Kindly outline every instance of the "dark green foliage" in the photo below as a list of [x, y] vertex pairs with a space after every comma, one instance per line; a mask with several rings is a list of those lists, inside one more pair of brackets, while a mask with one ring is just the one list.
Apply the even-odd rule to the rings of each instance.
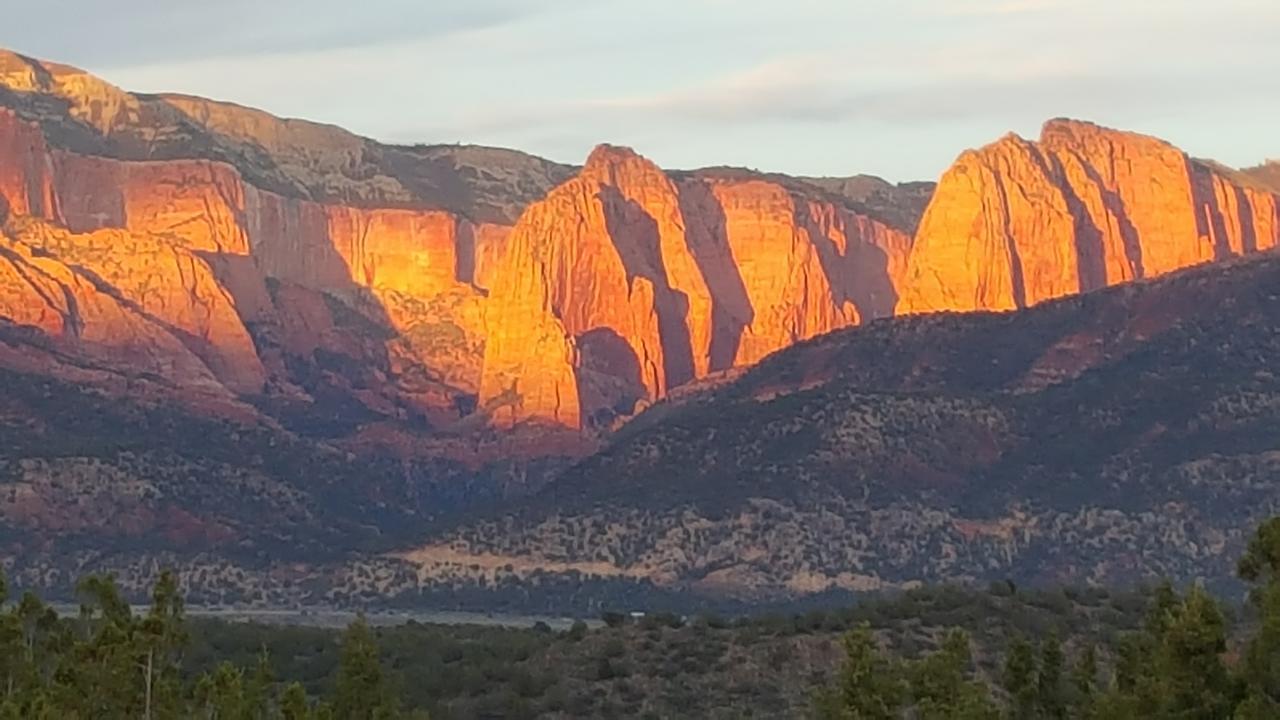
[[1061, 720], [1065, 718], [1067, 707], [1064, 680], [1064, 657], [1060, 639], [1056, 633], [1051, 633], [1041, 644], [1041, 656], [1037, 675], [1036, 694], [1036, 705], [1040, 716], [1046, 720]]
[[395, 716], [395, 703], [388, 689], [379, 657], [379, 652], [371, 631], [362, 616], [348, 627], [342, 643], [342, 653], [333, 704], [334, 712], [340, 717], [352, 720], [378, 720]]
[[994, 720], [999, 713], [986, 684], [973, 679], [970, 638], [960, 630], [949, 631], [938, 650], [912, 662], [903, 663], [883, 655], [869, 627], [865, 626], [849, 633], [844, 640], [845, 660], [834, 687], [817, 695], [816, 706], [818, 716], [824, 720], [889, 720], [906, 716], [929, 720]]
[[1250, 608], [1258, 627], [1244, 651], [1243, 667], [1247, 698], [1239, 716], [1245, 720], [1280, 717], [1280, 518], [1275, 518], [1263, 524], [1253, 538], [1239, 564], [1239, 576], [1253, 585], [1250, 594]]
[[[1166, 583], [1154, 589], [1145, 623], [1118, 642], [1111, 654], [1111, 680], [1106, 691], [1098, 692], [1099, 658], [1094, 643], [1080, 645], [1068, 679], [1068, 658], [1060, 638], [1052, 631], [1041, 641], [1038, 656], [1032, 643], [1021, 637], [1014, 637], [1003, 654], [1001, 685], [1005, 692], [1005, 716], [1019, 720], [1137, 720], [1256, 720], [1279, 717], [1271, 672], [1280, 662], [1280, 649], [1267, 635], [1268, 621], [1277, 621], [1268, 590], [1274, 591], [1280, 572], [1280, 522], [1270, 520], [1258, 529], [1240, 564], [1242, 578], [1265, 585], [1250, 596], [1260, 621], [1245, 642], [1247, 650], [1242, 662], [1228, 663], [1230, 628], [1220, 602], [1198, 585], [1182, 595]], [[996, 710], [983, 684], [969, 679], [969, 642], [960, 632], [949, 633], [939, 650], [906, 666], [879, 657], [873, 637], [864, 629], [846, 640], [844, 670], [831, 688], [819, 694], [819, 715], [824, 718], [904, 717], [927, 718], [995, 717]], [[868, 714], [866, 700], [884, 696], [877, 688], [900, 687], [905, 676], [909, 690], [906, 714]]]
[[295, 682], [283, 687], [277, 683], [269, 655], [261, 650], [250, 670], [226, 660], [194, 677], [184, 671], [185, 654], [191, 642], [182, 596], [174, 574], [161, 572], [145, 614], [138, 616], [122, 598], [112, 577], [89, 576], [79, 583], [80, 613], [64, 619], [29, 592], [17, 603], [0, 609], [0, 720], [86, 720], [125, 718], [151, 720], [202, 718], [213, 720], [312, 720], [327, 717], [355, 720], [401, 717], [385, 685], [379, 654], [364, 623], [356, 623], [348, 633], [339, 667], [334, 714], [322, 706], [311, 707], [304, 688]]
[[[796, 717], [809, 707], [823, 720], [993, 720], [1000, 717], [1022, 720], [1259, 720], [1276, 717], [1271, 671], [1277, 664], [1277, 648], [1264, 630], [1275, 621], [1270, 596], [1255, 587], [1247, 619], [1237, 631], [1219, 602], [1198, 586], [1182, 592], [1165, 583], [1136, 598], [1096, 590], [988, 592], [939, 587], [871, 600], [850, 608], [734, 620], [655, 615], [592, 630], [582, 623], [563, 631], [412, 624], [376, 629], [360, 618], [344, 631], [187, 620], [178, 585], [166, 572], [155, 586], [148, 611], [136, 616], [109, 578], [90, 577], [81, 582], [81, 610], [75, 617], [60, 617], [29, 592], [0, 610], [0, 720], [70, 718], [216, 718], [220, 720], [367, 720], [405, 717], [402, 708], [440, 718], [638, 717]], [[1254, 583], [1274, 582], [1277, 574], [1267, 555], [1268, 530], [1250, 546]]]
[[906, 690], [899, 667], [881, 652], [869, 627], [865, 625], [850, 632], [844, 639], [845, 660], [832, 690], [820, 695], [817, 704], [819, 718], [826, 720], [891, 720], [899, 716], [906, 699]]
[[1034, 716], [1037, 706], [1037, 685], [1038, 671], [1034, 647], [1022, 636], [1014, 639], [1006, 654], [1003, 671], [1002, 686], [1009, 697], [1009, 717], [1014, 718], [1030, 718]]

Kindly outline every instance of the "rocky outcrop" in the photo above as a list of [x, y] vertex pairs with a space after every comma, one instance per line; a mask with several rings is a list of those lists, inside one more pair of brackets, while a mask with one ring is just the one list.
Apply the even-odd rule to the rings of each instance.
[[481, 404], [500, 427], [531, 420], [571, 426], [601, 424], [665, 395], [672, 389], [709, 373], [752, 363], [799, 340], [892, 312], [897, 281], [911, 241], [904, 233], [853, 211], [816, 188], [799, 188], [749, 173], [716, 171], [683, 176], [676, 180], [630, 150], [603, 145], [592, 154], [581, 174], [529, 209], [511, 234], [491, 291]]
[[85, 270], [50, 257], [44, 250], [0, 233], [0, 316], [5, 324], [39, 330], [56, 351], [135, 376], [156, 376], [173, 387], [215, 394], [228, 394], [224, 382], [254, 382], [252, 377], [229, 376], [219, 379], [181, 339], [171, 326], [128, 299], [118, 295]]
[[[251, 395], [261, 393], [266, 377], [252, 341], [230, 295], [219, 282], [210, 266], [200, 256], [159, 236], [116, 230], [101, 230], [86, 234], [74, 234], [43, 222], [15, 220], [9, 224], [10, 235], [29, 249], [57, 261], [58, 266], [73, 274], [78, 282], [67, 285], [70, 298], [75, 298], [85, 286], [90, 286], [162, 329], [200, 358], [214, 377], [234, 393]], [[102, 320], [72, 312], [66, 325], [50, 329], [56, 334], [102, 333], [105, 337], [117, 329], [95, 326]], [[70, 310], [85, 303], [68, 299]]]
[[516, 151], [470, 146], [387, 146], [330, 125], [280, 117], [234, 104], [180, 95], [138, 95], [127, 92], [75, 67], [40, 61], [0, 49], [0, 103], [40, 127], [55, 146], [81, 154], [137, 161], [198, 159], [228, 163], [253, 186], [287, 197], [355, 207], [443, 210], [478, 222], [511, 225], [523, 209], [573, 173], [570, 168]]
[[44, 137], [37, 126], [19, 119], [15, 113], [0, 107], [0, 196], [7, 212], [44, 217], [56, 217], [58, 213], [56, 193], [53, 182], [54, 174]]
[[[474, 284], [477, 266], [490, 273], [493, 254], [502, 244], [506, 232], [443, 211], [348, 207], [284, 196], [247, 183], [234, 166], [205, 160], [123, 161], [48, 148], [39, 126], [0, 110], [0, 192], [14, 217], [31, 217], [67, 226], [69, 233], [46, 225], [33, 246], [95, 275], [106, 286], [172, 326], [196, 354], [236, 393], [261, 393], [266, 375], [246, 327], [253, 325], [261, 332], [280, 324], [283, 310], [267, 290], [268, 280], [296, 284], [327, 295], [349, 307], [348, 316], [364, 316], [362, 329], [387, 347], [372, 356], [362, 342], [354, 365], [378, 358], [385, 383], [398, 384], [401, 373], [414, 388], [402, 390], [421, 401], [421, 384], [430, 384], [438, 404], [428, 409], [458, 416], [457, 398], [477, 393], [484, 342], [483, 292]], [[286, 363], [277, 363], [277, 384], [291, 385]], [[294, 345], [336, 351], [320, 338]], [[378, 408], [396, 407], [396, 401], [381, 399]]]
[[1275, 194], [1220, 167], [1194, 160], [1167, 143], [1145, 136], [1111, 130], [1081, 122], [1058, 120], [1047, 123], [1038, 144], [1011, 135], [981, 150], [966, 152], [944, 176], [919, 228], [897, 311], [907, 313], [947, 310], [1008, 310], [1132, 280], [1159, 276], [1180, 268], [1273, 247], [1280, 239]]
[[629, 150], [602, 146], [573, 179], [562, 166], [509, 151], [472, 147], [388, 147], [328, 125], [283, 119], [252, 109], [188, 96], [130, 94], [78, 69], [0, 53], [0, 192], [15, 216], [49, 222], [33, 246], [93, 277], [103, 289], [156, 318], [234, 393], [279, 395], [287, 400], [340, 394], [382, 417], [428, 417], [432, 425], [451, 424], [476, 404], [499, 427], [535, 419], [566, 427], [605, 425], [697, 378], [748, 364], [801, 339], [891, 312], [910, 239], [903, 232], [852, 207], [910, 205], [920, 193], [870, 179], [804, 182], [730, 171], [669, 175]]

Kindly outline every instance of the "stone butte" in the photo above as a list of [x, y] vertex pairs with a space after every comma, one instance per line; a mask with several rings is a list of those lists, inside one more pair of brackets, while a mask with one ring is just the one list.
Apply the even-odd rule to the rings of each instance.
[[1163, 274], [1192, 265], [1272, 248], [1280, 241], [1280, 222], [1274, 190], [1237, 172], [1192, 159], [1169, 144], [1153, 138], [1069, 120], [1047, 122], [1037, 144], [1012, 135], [980, 150], [965, 152], [942, 179], [920, 225], [897, 309], [899, 313], [1016, 309], [1061, 296]]
[[897, 275], [903, 268], [911, 240], [903, 233], [844, 207], [813, 187], [738, 171], [707, 171], [672, 177], [630, 150], [603, 145], [594, 151], [580, 174], [528, 209], [512, 232], [492, 290], [480, 404], [500, 427], [531, 420], [576, 427], [603, 424], [708, 373], [749, 364], [800, 340], [892, 312]]

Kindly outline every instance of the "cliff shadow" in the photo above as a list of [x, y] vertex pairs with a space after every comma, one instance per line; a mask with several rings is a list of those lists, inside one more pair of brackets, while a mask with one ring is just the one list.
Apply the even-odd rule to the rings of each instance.
[[833, 294], [832, 301], [838, 309], [847, 301], [856, 308], [861, 322], [892, 316], [898, 299], [898, 293], [890, 277], [888, 252], [865, 240], [856, 213], [833, 203], [833, 229], [838, 229], [845, 237], [845, 247], [841, 249], [828, 231], [824, 231], [811, 209], [810, 200], [793, 192], [790, 194], [796, 226], [804, 230], [817, 251], [819, 261]]
[[[221, 284], [231, 295], [273, 382], [286, 381], [305, 390], [310, 401], [267, 395], [255, 404], [295, 431], [312, 437], [333, 437], [357, 430], [358, 425], [379, 419], [403, 421], [415, 426], [431, 427], [432, 411], [410, 400], [416, 391], [443, 386], [438, 372], [393, 347], [400, 335], [384, 302], [360, 280], [368, 281], [369, 268], [361, 279], [339, 249], [323, 205], [270, 195], [236, 215], [236, 223], [250, 241], [252, 254], [200, 252]], [[368, 240], [368, 228], [353, 228], [352, 252], [359, 252]], [[457, 400], [474, 400], [474, 395], [451, 389]], [[465, 402], [455, 410], [461, 416]]]
[[1216, 262], [1241, 254], [1257, 252], [1257, 235], [1253, 220], [1253, 205], [1242, 188], [1222, 178], [1234, 196], [1240, 231], [1239, 249], [1232, 246], [1232, 239], [1226, 223], [1225, 209], [1219, 199], [1214, 187], [1214, 180], [1217, 175], [1213, 169], [1188, 159], [1187, 170], [1192, 182], [1193, 208], [1199, 237], [1209, 237]]
[[1234, 255], [1230, 245], [1230, 237], [1227, 231], [1222, 209], [1213, 186], [1213, 172], [1187, 158], [1186, 170], [1191, 183], [1193, 210], [1198, 238], [1209, 238], [1212, 247], [1214, 260], [1219, 261]]
[[1017, 241], [1008, 224], [1007, 218], [1011, 217], [1010, 204], [1008, 198], [1008, 192], [1000, 175], [995, 174], [995, 189], [999, 198], [1002, 216], [1006, 219], [1002, 232], [1006, 245], [1005, 249], [1009, 256], [1010, 278], [1016, 308], [1023, 309], [1028, 306], [1026, 294], [1024, 267]]
[[457, 282], [476, 287], [475, 279], [477, 262], [476, 257], [476, 240], [474, 227], [471, 223], [459, 218], [456, 222], [455, 239], [455, 262], [454, 277]]
[[[1097, 187], [1105, 209], [1114, 217], [1120, 232], [1126, 260], [1132, 273], [1134, 281], [1146, 278], [1145, 263], [1141, 241], [1136, 228], [1130, 219], [1124, 203], [1117, 193], [1109, 189], [1097, 171], [1082, 158], [1076, 157], [1078, 162], [1089, 180]], [[1102, 285], [1106, 285], [1105, 277]]]
[[637, 405], [647, 394], [639, 359], [627, 340], [611, 328], [599, 327], [576, 337], [580, 363], [575, 376], [580, 402], [583, 408], [594, 407], [601, 408], [590, 416], [583, 416], [584, 422], [594, 427], [606, 427], [615, 417], [633, 415]]
[[744, 331], [754, 320], [754, 310], [739, 268], [734, 260], [727, 232], [727, 220], [723, 207], [708, 183], [700, 179], [692, 178], [681, 182], [678, 191], [680, 209], [685, 222], [686, 238], [690, 250], [712, 297], [712, 336], [709, 352], [709, 370], [713, 372], [729, 369], [734, 366]]
[[685, 294], [670, 286], [661, 250], [661, 242], [657, 222], [643, 207], [633, 200], [625, 198], [615, 187], [603, 187], [599, 195], [604, 207], [608, 234], [625, 268], [629, 283], [636, 277], [644, 277], [652, 282], [655, 292], [655, 311], [658, 317], [660, 340], [662, 346], [666, 387], [673, 388], [693, 380], [695, 376], [689, 319], [689, 302]]
[[1077, 281], [1080, 292], [1087, 292], [1106, 287], [1107, 283], [1104, 239], [1101, 229], [1093, 222], [1083, 202], [1067, 178], [1060, 158], [1050, 155], [1052, 178], [1061, 191], [1073, 220], [1077, 268]]
[[1247, 254], [1256, 253], [1259, 247], [1258, 240], [1258, 232], [1254, 222], [1256, 208], [1246, 192], [1241, 187], [1233, 186], [1233, 191], [1236, 195], [1241, 231], [1241, 243], [1242, 251]]

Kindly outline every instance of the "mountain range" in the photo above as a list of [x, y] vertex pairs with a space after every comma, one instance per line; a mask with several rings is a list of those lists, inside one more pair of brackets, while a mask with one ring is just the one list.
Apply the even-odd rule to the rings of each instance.
[[1049, 120], [1037, 141], [1012, 135], [962, 155], [937, 183], [892, 184], [874, 177], [800, 178], [736, 168], [665, 170], [630, 149], [601, 144], [580, 167], [490, 147], [385, 145], [336, 128], [197, 97], [131, 94], [78, 69], [0, 51], [0, 431], [0, 540], [26, 582], [64, 588], [82, 570], [108, 566], [142, 587], [159, 561], [178, 565], [207, 601], [277, 602], [510, 596], [570, 598], [678, 594], [759, 600], [1003, 575], [1040, 580], [1220, 574], [1245, 521], [1272, 502], [1271, 303], [1280, 220], [1280, 173], [1274, 163], [1239, 171], [1192, 157], [1162, 140], [1073, 120]]

